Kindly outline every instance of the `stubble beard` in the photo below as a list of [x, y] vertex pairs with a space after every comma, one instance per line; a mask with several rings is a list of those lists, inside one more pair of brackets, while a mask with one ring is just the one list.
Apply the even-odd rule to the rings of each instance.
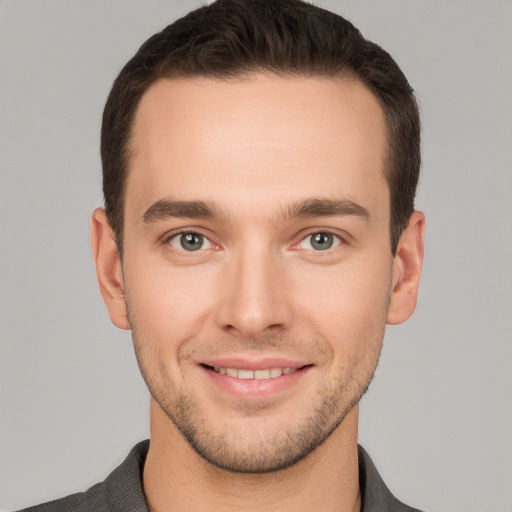
[[205, 421], [200, 419], [203, 412], [194, 397], [181, 393], [178, 399], [173, 402], [164, 402], [150, 390], [152, 396], [187, 441], [201, 457], [218, 468], [237, 473], [269, 473], [287, 468], [305, 458], [327, 440], [342, 422], [347, 414], [358, 402], [369, 386], [369, 381], [362, 392], [351, 400], [333, 419], [332, 413], [340, 408], [335, 397], [344, 392], [343, 388], [323, 398], [307, 418], [303, 419], [301, 423], [291, 426], [283, 433], [282, 429], [271, 436], [247, 439], [244, 433], [230, 430], [219, 434], [209, 431]]
[[[150, 393], [162, 410], [198, 455], [218, 468], [237, 473], [268, 473], [278, 471], [291, 466], [308, 456], [327, 440], [343, 421], [347, 414], [360, 400], [367, 390], [372, 380], [380, 355], [384, 333], [384, 325], [373, 333], [375, 337], [369, 344], [373, 346], [374, 357], [369, 364], [352, 366], [350, 374], [346, 380], [323, 388], [312, 401], [314, 406], [308, 416], [302, 418], [295, 424], [282, 428], [270, 435], [258, 435], [259, 431], [256, 424], [250, 434], [226, 428], [220, 433], [214, 432], [208, 424], [207, 417], [198, 400], [193, 394], [181, 389], [177, 389], [167, 376], [164, 363], [154, 361], [150, 364], [146, 347], [151, 346], [148, 337], [142, 334], [138, 328], [133, 314], [129, 314], [133, 342], [139, 367]], [[249, 416], [254, 415], [254, 423], [258, 421], [255, 411], [244, 410], [244, 405], [240, 405], [241, 414]], [[126, 310], [130, 311], [129, 303]]]

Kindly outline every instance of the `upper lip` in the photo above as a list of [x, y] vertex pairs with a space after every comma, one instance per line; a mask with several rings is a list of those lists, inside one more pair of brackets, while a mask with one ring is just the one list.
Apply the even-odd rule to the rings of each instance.
[[200, 364], [213, 367], [224, 368], [230, 368], [246, 370], [262, 370], [274, 368], [300, 368], [309, 365], [309, 363], [292, 359], [276, 357], [267, 357], [259, 359], [251, 359], [239, 357], [215, 358], [202, 361]]

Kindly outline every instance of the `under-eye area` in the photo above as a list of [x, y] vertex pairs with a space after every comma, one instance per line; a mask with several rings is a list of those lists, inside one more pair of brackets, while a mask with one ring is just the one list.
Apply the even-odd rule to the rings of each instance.
[[203, 364], [202, 366], [211, 371], [234, 378], [250, 380], [251, 379], [263, 379], [261, 380], [276, 378], [294, 373], [299, 372], [311, 367], [313, 365], [305, 365], [299, 368], [285, 367], [275, 367], [264, 369], [252, 370], [248, 369], [226, 368]]

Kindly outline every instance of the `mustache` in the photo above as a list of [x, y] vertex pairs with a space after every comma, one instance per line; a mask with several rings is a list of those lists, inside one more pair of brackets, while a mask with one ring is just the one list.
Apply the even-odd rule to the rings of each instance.
[[[193, 335], [181, 340], [178, 350], [178, 359], [197, 360], [227, 355], [234, 356], [256, 356], [260, 355], [296, 358], [318, 362], [326, 361], [333, 356], [332, 347], [324, 340], [317, 336], [305, 334], [300, 336], [285, 332], [260, 333], [257, 338], [246, 338], [236, 335], [206, 339], [202, 336]], [[125, 301], [128, 319], [132, 333], [132, 338], [136, 345], [140, 343], [151, 345], [151, 341], [133, 313], [128, 296], [125, 293]]]
[[315, 337], [303, 339], [291, 336], [273, 334], [259, 337], [258, 339], [226, 338], [203, 340], [196, 337], [190, 337], [185, 340], [179, 350], [180, 358], [192, 360], [230, 355], [252, 356], [265, 355], [304, 359], [310, 361], [320, 361], [328, 358], [331, 351], [329, 345]]

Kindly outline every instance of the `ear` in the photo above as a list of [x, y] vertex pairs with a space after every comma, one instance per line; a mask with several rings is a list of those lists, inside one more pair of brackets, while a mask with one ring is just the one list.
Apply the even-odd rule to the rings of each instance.
[[407, 320], [413, 313], [416, 307], [417, 297], [421, 274], [424, 254], [424, 244], [425, 218], [422, 212], [416, 211], [410, 217], [408, 225], [403, 231], [399, 241], [396, 254], [393, 261], [393, 276], [390, 300], [387, 317], [387, 324], [399, 324]]
[[124, 292], [124, 281], [120, 257], [115, 241], [115, 237], [106, 216], [104, 209], [98, 207], [93, 213], [91, 223], [91, 243], [93, 255], [95, 262], [98, 281], [101, 293], [107, 307], [110, 318], [113, 324], [122, 329], [130, 329], [126, 307]]

